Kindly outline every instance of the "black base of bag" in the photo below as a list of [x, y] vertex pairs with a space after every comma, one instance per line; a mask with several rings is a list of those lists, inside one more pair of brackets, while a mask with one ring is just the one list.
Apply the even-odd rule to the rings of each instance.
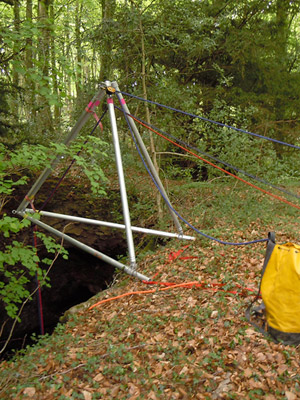
[[268, 327], [268, 332], [272, 338], [273, 338], [278, 342], [280, 342], [286, 345], [294, 345], [296, 346], [300, 344], [300, 333], [290, 333], [282, 332], [273, 328], [269, 326]]
[[[251, 324], [253, 326], [261, 333], [266, 337], [278, 343], [282, 343], [285, 345], [291, 345], [296, 346], [300, 345], [300, 333], [289, 333], [283, 332], [271, 327], [266, 323], [265, 314], [265, 307], [263, 301], [260, 306], [252, 308], [253, 303], [257, 300], [258, 296], [250, 305], [247, 309], [245, 315], [247, 319]], [[255, 321], [259, 322], [259, 324], [253, 321], [253, 317]]]

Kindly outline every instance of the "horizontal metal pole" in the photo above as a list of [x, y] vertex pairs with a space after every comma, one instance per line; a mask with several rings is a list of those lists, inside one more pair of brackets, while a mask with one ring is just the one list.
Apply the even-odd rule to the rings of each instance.
[[[67, 215], [63, 214], [44, 211], [38, 212], [43, 216], [57, 218], [77, 222], [85, 223], [99, 226], [103, 226], [113, 228], [121, 229], [125, 230], [125, 225], [103, 221], [99, 221], [94, 219], [90, 219], [81, 217]], [[163, 231], [144, 228], [131, 226], [132, 232], [137, 232], [149, 234], [158, 236], [174, 238], [186, 240], [195, 240], [195, 237], [191, 236], [183, 235], [176, 233], [167, 232]], [[25, 209], [25, 213], [34, 213], [33, 209]]]
[[[122, 270], [128, 274], [142, 280], [146, 281], [150, 281], [150, 278], [128, 267], [123, 264], [100, 252], [65, 234], [42, 222], [32, 217], [25, 215], [32, 223], [37, 225], [44, 229], [68, 242], [77, 247], [83, 250], [101, 260], [109, 264]], [[23, 212], [18, 212], [19, 216], [23, 216], [26, 214]]]

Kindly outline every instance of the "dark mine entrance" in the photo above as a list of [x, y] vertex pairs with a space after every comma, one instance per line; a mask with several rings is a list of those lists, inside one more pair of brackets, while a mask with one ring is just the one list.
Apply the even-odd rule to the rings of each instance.
[[[68, 260], [58, 257], [49, 273], [50, 283], [51, 287], [43, 287], [41, 291], [42, 303], [42, 310], [44, 325], [44, 333], [51, 334], [65, 312], [75, 305], [82, 303], [101, 291], [106, 289], [113, 281], [115, 271], [114, 267], [79, 249], [71, 246], [65, 246], [69, 253]], [[1, 356], [0, 359], [9, 359], [18, 351], [33, 343], [32, 335], [37, 336], [41, 335], [41, 330], [40, 315], [38, 309], [38, 303], [37, 294], [35, 294], [32, 300], [26, 304], [21, 315], [21, 322], [16, 324], [12, 337], [5, 351]], [[100, 251], [106, 252], [111, 258], [116, 258], [126, 253], [126, 245], [122, 234], [115, 234], [110, 237], [103, 237], [99, 236], [97, 240], [90, 240], [93, 246]], [[3, 333], [0, 342], [1, 349], [9, 335], [13, 321], [9, 320], [5, 325]], [[0, 304], [0, 327], [7, 318], [3, 304]], [[34, 289], [35, 283], [33, 278], [31, 285], [30, 290]], [[97, 238], [93, 228], [90, 233], [95, 238]]]
[[[45, 333], [52, 333], [60, 318], [65, 312], [73, 306], [82, 303], [101, 291], [106, 289], [113, 281], [115, 271], [114, 267], [66, 242], [62, 244], [69, 253], [68, 259], [59, 256], [55, 262], [49, 274], [51, 288], [42, 287], [42, 303]], [[103, 220], [109, 220], [112, 214], [117, 220], [122, 214], [118, 190], [111, 190], [109, 197], [99, 198], [92, 198], [86, 191], [86, 182], [66, 178], [60, 188], [47, 206], [47, 211], [58, 212], [65, 214]], [[74, 222], [70, 223], [65, 221], [52, 218], [41, 218], [42, 221], [116, 260], [127, 253], [127, 247], [124, 232], [119, 230], [100, 227]], [[32, 300], [26, 304], [21, 315], [21, 322], [16, 324], [13, 334], [5, 351], [0, 358], [9, 358], [14, 354], [14, 350], [19, 350], [32, 343], [31, 334], [40, 335], [40, 326], [37, 299], [36, 293]], [[16, 209], [27, 192], [28, 188], [22, 187], [15, 196], [10, 199], [3, 211], [9, 215]], [[34, 205], [39, 209], [56, 183], [56, 179], [49, 179], [44, 185]], [[17, 240], [25, 244], [32, 245], [32, 233], [30, 227], [8, 240]], [[0, 340], [0, 348], [1, 350], [9, 335], [13, 320], [8, 320], [4, 327]], [[48, 254], [43, 245], [38, 243], [38, 254], [40, 259], [47, 258], [54, 259], [53, 254]], [[4, 307], [4, 303], [0, 301], [0, 329], [8, 317]], [[30, 294], [37, 285], [33, 277], [29, 288]], [[48, 233], [39, 228], [39, 230], [47, 235]], [[40, 265], [44, 270], [49, 267]], [[56, 243], [60, 243], [59, 238]]]
[[[45, 333], [51, 334], [58, 323], [61, 316], [70, 308], [85, 301], [106, 288], [112, 283], [115, 271], [114, 267], [66, 242], [62, 244], [69, 253], [68, 260], [59, 256], [55, 262], [49, 274], [51, 288], [42, 287], [42, 303]], [[60, 188], [47, 206], [47, 211], [58, 212], [65, 214], [103, 220], [111, 219], [111, 214], [118, 220], [122, 215], [121, 207], [118, 190], [111, 190], [109, 197], [93, 198], [86, 192], [86, 182], [66, 178]], [[69, 223], [65, 221], [52, 218], [43, 218], [42, 221], [116, 260], [127, 253], [127, 246], [123, 231], [73, 222]], [[26, 304], [21, 315], [21, 322], [16, 324], [13, 335], [5, 351], [0, 358], [9, 358], [14, 354], [14, 350], [19, 350], [32, 343], [31, 339], [32, 334], [40, 335], [40, 326], [37, 299], [36, 293], [33, 299]], [[10, 215], [12, 211], [16, 209], [27, 192], [27, 187], [21, 187], [16, 196], [12, 197], [3, 211]], [[34, 204], [38, 210], [40, 206], [56, 184], [56, 179], [50, 179], [44, 185]], [[32, 233], [30, 228], [20, 232], [14, 239], [27, 244], [32, 245]], [[0, 340], [0, 348], [1, 350], [9, 334], [13, 321], [9, 319], [4, 327]], [[41, 242], [38, 246], [38, 254], [40, 259], [47, 258], [54, 259], [53, 254], [48, 254]], [[8, 318], [3, 304], [0, 300], [0, 331], [3, 324]], [[35, 281], [33, 277], [29, 289], [30, 293], [35, 289]], [[44, 270], [49, 267], [40, 265]], [[38, 229], [44, 233], [48, 233]]]

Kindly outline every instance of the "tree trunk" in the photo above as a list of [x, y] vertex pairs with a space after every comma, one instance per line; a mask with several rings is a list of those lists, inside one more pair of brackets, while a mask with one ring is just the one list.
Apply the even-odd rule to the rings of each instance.
[[76, 94], [78, 99], [81, 97], [82, 87], [83, 82], [82, 81], [83, 74], [82, 71], [82, 55], [81, 38], [81, 34], [80, 30], [81, 24], [82, 10], [83, 6], [81, 1], [80, 0], [76, 0], [75, 13], [76, 13], [75, 18], [75, 35], [76, 57], [76, 80], [75, 84], [76, 88]]
[[[32, 37], [28, 37], [26, 40], [25, 61], [25, 65], [27, 73], [26, 76], [25, 85], [27, 104], [27, 115], [28, 119], [32, 119], [35, 120], [36, 116], [35, 91], [35, 85], [34, 81], [31, 77], [31, 73], [33, 72], [33, 59], [34, 55], [33, 50], [33, 42]], [[32, 25], [33, 17], [33, 7], [32, 0], [27, 0], [26, 5], [26, 20], [28, 24]]]
[[[59, 97], [58, 81], [57, 77], [56, 56], [55, 38], [53, 34], [50, 36], [51, 50], [51, 68], [52, 74], [53, 94], [58, 101]], [[59, 125], [60, 121], [60, 107], [57, 103], [54, 106], [54, 122], [55, 126]], [[50, 17], [51, 25], [54, 26], [55, 21], [54, 10], [54, 6], [53, 1], [50, 5]]]
[[290, 0], [277, 0], [276, 7], [276, 54], [278, 61], [284, 69], [287, 64], [287, 46], [289, 31], [289, 16]]
[[[146, 64], [146, 57], [145, 44], [145, 40], [142, 21], [142, 16], [140, 11], [139, 13], [139, 27], [141, 43], [141, 57], [142, 55], [141, 64], [141, 72], [143, 92], [143, 96], [146, 101], [148, 97], [147, 94], [147, 87]], [[153, 164], [158, 174], [159, 172], [159, 168], [157, 160], [157, 156], [154, 138], [151, 130], [149, 130], [150, 144], [150, 148]], [[156, 200], [158, 209], [158, 219], [161, 220], [163, 216], [163, 213], [161, 203], [161, 195], [158, 191]], [[151, 121], [149, 108], [147, 102], [145, 102], [146, 120], [147, 124], [150, 125]]]
[[109, 25], [113, 18], [115, 12], [116, 4], [116, 0], [101, 0], [102, 14], [102, 27], [103, 37], [101, 46], [102, 50], [100, 61], [100, 77], [99, 75], [100, 82], [107, 80], [113, 80], [113, 77], [111, 75], [112, 70], [111, 66], [112, 60], [111, 54], [112, 50], [112, 44], [109, 33], [110, 26]]
[[[289, 16], [290, 0], [277, 0], [276, 5], [276, 32], [275, 36], [276, 44], [276, 52], [275, 56], [280, 74], [283, 76], [285, 76], [288, 70], [288, 47], [289, 25]], [[275, 101], [276, 119], [277, 121], [286, 119], [285, 110], [286, 109], [285, 104], [286, 100], [281, 97], [282, 96], [277, 96]], [[279, 128], [276, 133], [277, 138], [282, 141], [286, 141], [285, 136], [285, 132]], [[275, 144], [276, 153], [280, 159], [282, 156], [282, 146]]]
[[[14, 14], [14, 26], [16, 33], [18, 33], [19, 35], [20, 29], [20, 5], [19, 0], [14, 0], [14, 8], [13, 6]], [[19, 83], [19, 74], [14, 67], [13, 72], [13, 84], [16, 86], [14, 87], [18, 87]], [[15, 41], [14, 46], [13, 52], [16, 54], [18, 53], [18, 45], [19, 45], [17, 41]]]
[[49, 15], [49, 7], [53, 0], [38, 0], [38, 18], [40, 30], [39, 46], [38, 51], [38, 58], [42, 75], [42, 78], [38, 90], [39, 94], [38, 99], [38, 106], [37, 119], [39, 132], [46, 136], [46, 140], [51, 138], [53, 131], [53, 125], [51, 109], [49, 102], [46, 95], [52, 92], [49, 86], [50, 51], [51, 41], [51, 29]]

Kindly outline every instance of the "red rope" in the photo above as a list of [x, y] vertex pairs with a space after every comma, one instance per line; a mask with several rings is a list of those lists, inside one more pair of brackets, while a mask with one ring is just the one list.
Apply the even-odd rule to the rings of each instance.
[[[242, 295], [241, 291], [246, 291], [255, 292], [255, 290], [251, 288], [243, 287], [239, 284], [235, 284], [235, 288], [240, 291], [234, 291], [230, 290], [230, 291], [222, 289], [227, 284], [219, 283], [210, 283], [204, 281], [200, 282], [194, 282], [182, 284], [189, 288], [192, 287], [203, 288], [201, 289], [211, 290], [215, 291], [220, 290], [227, 293], [237, 294]], [[194, 259], [198, 259], [198, 256], [180, 256], [191, 244], [185, 246], [181, 249], [176, 252], [171, 252], [168, 257], [168, 260], [165, 265], [177, 259], [182, 260]], [[152, 285], [153, 284], [161, 286], [172, 287], [178, 284], [171, 282], [161, 282], [152, 280], [154, 281], [143, 281], [144, 284], [148, 284]], [[154, 276], [154, 277], [158, 275], [158, 271]]]
[[[38, 274], [36, 271], [37, 296], [38, 294], [38, 309], [40, 325], [40, 329], [41, 335], [44, 335], [45, 330], [44, 327], [44, 320], [43, 311], [42, 296], [40, 283], [38, 278]], [[34, 225], [33, 230], [33, 241], [35, 249], [36, 254], [37, 256], [37, 237], [36, 235], [37, 227], [38, 226]], [[26, 194], [25, 198], [29, 203], [34, 212], [37, 212], [36, 208], [35, 210], [34, 202], [33, 198], [29, 198]], [[37, 267], [39, 268], [39, 264], [40, 263], [36, 262]]]
[[[36, 271], [36, 277], [38, 296], [38, 308], [40, 324], [40, 329], [41, 335], [44, 335], [45, 331], [44, 326], [44, 320], [43, 309], [42, 296], [40, 283], [38, 278], [38, 274]], [[37, 239], [36, 235], [37, 227], [36, 224], [33, 229], [34, 246], [37, 254]], [[36, 263], [37, 267], [39, 267], [39, 263], [37, 261]]]
[[126, 114], [130, 117], [143, 126], [160, 136], [174, 145], [189, 153], [199, 159], [219, 170], [231, 176], [252, 187], [270, 196], [291, 206], [300, 210], [300, 206], [297, 205], [281, 197], [263, 189], [231, 173], [220, 167], [205, 159], [198, 155], [181, 145], [170, 139], [159, 132], [155, 130], [146, 124], [142, 122], [133, 116], [129, 114]]

